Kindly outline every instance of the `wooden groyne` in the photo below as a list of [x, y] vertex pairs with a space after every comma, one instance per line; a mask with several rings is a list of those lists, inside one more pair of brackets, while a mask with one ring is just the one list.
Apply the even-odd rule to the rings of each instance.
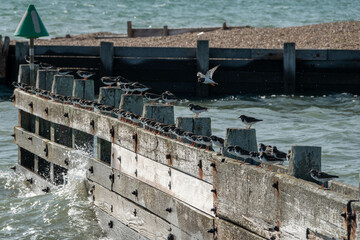
[[[284, 43], [284, 49], [249, 49], [209, 48], [209, 42], [205, 40], [199, 40], [196, 48], [132, 47], [119, 47], [110, 42], [104, 42], [97, 46], [35, 46], [35, 59], [41, 62], [49, 63], [61, 68], [87, 69], [97, 73], [94, 79], [98, 79], [106, 73], [106, 75], [120, 75], [133, 81], [137, 81], [145, 84], [160, 92], [167, 90], [179, 95], [194, 96], [210, 96], [236, 94], [310, 94], [339, 92], [360, 93], [360, 77], [359, 70], [360, 50], [336, 50], [296, 49], [295, 43]], [[18, 42], [14, 45], [10, 45], [9, 52], [7, 78], [9, 82], [17, 79], [18, 65], [25, 62], [23, 57], [28, 54], [28, 46], [26, 42]], [[221, 64], [214, 76], [215, 81], [220, 84], [215, 87], [204, 87], [198, 84], [196, 75], [197, 71], [207, 71], [209, 68]], [[101, 85], [101, 81], [94, 81], [96, 91]]]
[[[26, 176], [27, 182], [32, 188], [47, 192], [51, 192], [55, 185], [64, 183], [64, 174], [75, 165], [77, 158], [86, 161], [88, 189], [97, 213], [101, 226], [110, 237], [131, 239], [360, 239], [360, 203], [351, 201], [360, 198], [360, 189], [334, 181], [329, 182], [329, 190], [318, 189], [318, 184], [310, 181], [308, 172], [312, 168], [321, 169], [321, 147], [293, 146], [289, 166], [273, 166], [271, 171], [266, 170], [266, 164], [261, 168], [203, 149], [197, 148], [168, 136], [151, 132], [141, 127], [114, 117], [102, 114], [71, 105], [56, 102], [16, 89], [14, 105], [19, 109], [19, 126], [15, 127], [15, 142], [19, 147], [19, 158], [16, 171]], [[68, 78], [67, 86], [74, 86], [78, 81], [59, 75], [44, 74], [45, 70], [38, 70], [36, 86], [45, 81], [45, 88], [53, 92], [66, 91], [62, 94], [74, 95], [85, 91], [85, 86], [80, 92], [79, 87], [66, 89], [60, 82]], [[225, 145], [236, 144], [249, 150], [257, 146], [255, 129], [228, 129]], [[100, 101], [124, 106], [124, 98], [138, 97], [125, 95], [117, 88], [102, 88]], [[74, 150], [76, 142], [89, 143], [97, 152], [84, 155]], [[178, 125], [188, 126], [196, 122], [181, 119], [176, 121]], [[29, 78], [25, 73], [19, 76], [19, 82], [29, 83]], [[120, 100], [111, 99], [107, 93], [114, 95], [115, 90], [121, 95]], [[19, 73], [26, 72], [28, 65], [22, 65]]]

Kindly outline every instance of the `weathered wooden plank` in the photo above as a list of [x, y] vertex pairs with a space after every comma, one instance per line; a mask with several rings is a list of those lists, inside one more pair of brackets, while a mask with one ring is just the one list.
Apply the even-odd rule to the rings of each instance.
[[[340, 215], [343, 214], [347, 204], [351, 199], [342, 195], [337, 194], [331, 191], [326, 191], [318, 188], [317, 184], [294, 178], [290, 176], [280, 174], [277, 175], [279, 192], [279, 206], [281, 207], [280, 218], [281, 229], [289, 232], [301, 239], [305, 236], [308, 228], [309, 228], [318, 233], [327, 236], [333, 236], [337, 238], [348, 235], [344, 225], [344, 218]], [[353, 211], [360, 212], [360, 204], [353, 202], [352, 207]], [[359, 230], [358, 227], [355, 231], [358, 237]], [[358, 221], [359, 217], [360, 216], [356, 216]]]
[[112, 171], [112, 168], [103, 163], [92, 158], [89, 158], [89, 167], [86, 174], [88, 179], [99, 184], [104, 188], [106, 188], [111, 191], [114, 177], [114, 175]]
[[180, 142], [170, 138], [154, 134], [144, 129], [138, 128], [137, 130], [138, 146], [137, 153], [160, 163], [170, 166], [173, 168], [191, 175], [191, 176], [202, 179], [209, 183], [213, 183], [212, 168], [209, 166], [212, 162], [212, 157], [213, 151], [206, 151], [203, 149], [197, 149], [196, 147], [192, 147], [188, 144]]
[[[73, 106], [57, 103], [49, 100], [45, 100], [34, 95], [29, 94], [19, 90], [15, 90], [16, 99], [15, 106], [21, 110], [29, 113], [57, 124], [59, 124], [70, 127], [101, 138], [112, 143], [112, 135], [109, 131], [114, 127], [114, 139], [116, 139], [116, 144], [126, 147], [126, 148], [134, 150], [135, 137], [133, 140], [133, 136], [136, 132], [136, 127], [118, 120], [115, 118], [103, 115]], [[33, 108], [28, 104], [32, 103]], [[94, 123], [94, 127], [92, 127], [92, 122]], [[47, 109], [48, 113], [44, 110]]]
[[173, 196], [198, 209], [210, 215], [214, 215], [211, 209], [213, 208], [213, 202], [212, 185], [177, 170], [173, 169], [166, 165], [154, 161], [148, 158], [125, 149], [119, 146], [113, 144], [112, 149], [114, 163], [111, 166], [124, 173]]
[[281, 49], [251, 49], [251, 58], [254, 59], [258, 59], [275, 60], [282, 60], [283, 58], [283, 50]]
[[106, 235], [107, 238], [114, 239], [138, 240], [148, 240], [148, 239], [124, 224], [115, 218], [111, 215], [102, 210], [98, 207], [95, 206], [94, 209], [100, 226]]
[[113, 190], [122, 196], [133, 201], [174, 225], [198, 239], [212, 239], [213, 234], [207, 232], [213, 228], [213, 217], [203, 213], [187, 204], [156, 188], [142, 182], [135, 178], [129, 176], [119, 171], [114, 169], [115, 179], [113, 186]]
[[100, 54], [100, 47], [98, 46], [56, 46], [48, 45], [50, 46], [43, 45], [39, 45], [34, 47], [35, 55], [45, 55], [66, 56], [99, 56]]
[[19, 127], [14, 127], [15, 137], [15, 143], [21, 147], [46, 160], [53, 163], [65, 168], [68, 168], [68, 166], [65, 162], [65, 160], [69, 154], [71, 149], [56, 143], [52, 142], [49, 140], [27, 131]]
[[250, 231], [246, 230], [246, 229], [232, 223], [223, 220], [219, 218], [216, 218], [217, 235], [217, 239], [220, 240], [239, 240], [237, 239], [246, 240], [262, 240], [267, 239], [257, 235]]
[[117, 57], [124, 57], [129, 58], [127, 57], [135, 58], [133, 57], [140, 58], [195, 58], [196, 54], [196, 49], [194, 48], [190, 48], [162, 47], [114, 47], [114, 56]]
[[15, 165], [16, 169], [15, 170], [16, 173], [24, 177], [24, 181], [27, 187], [29, 187], [34, 193], [38, 194], [42, 194], [46, 191], [49, 190], [50, 192], [56, 190], [57, 187], [55, 186], [45, 179], [37, 174], [19, 165]]
[[359, 61], [360, 59], [360, 50], [327, 50], [327, 60], [335, 60], [352, 61]]
[[212, 58], [221, 58], [242, 59], [250, 59], [251, 57], [251, 49], [230, 48], [210, 48], [209, 51], [209, 57]]
[[349, 198], [356, 199], [360, 199], [360, 187], [357, 187], [342, 183], [343, 182], [333, 181], [329, 181], [328, 186], [328, 188], [332, 191], [348, 196]]
[[214, 207], [213, 186], [203, 181], [199, 180], [181, 172], [175, 170], [171, 170], [171, 191], [173, 192], [174, 196], [194, 207], [201, 210], [206, 213], [210, 215], [215, 215], [212, 211], [213, 207]]
[[296, 52], [296, 60], [303, 60], [301, 61], [310, 60], [327, 60], [327, 50], [309, 49], [297, 49]]
[[360, 72], [359, 67], [360, 69], [360, 65], [359, 61], [354, 60], [350, 61], [338, 60], [339, 61], [330, 60], [324, 61], [312, 60], [314, 61], [310, 60], [309, 61], [305, 61], [297, 63], [297, 72], [304, 72], [308, 73], [315, 72], [319, 72], [327, 74], [332, 73], [345, 73], [343, 72], [351, 73], [355, 74]]
[[101, 209], [106, 212], [110, 214], [127, 226], [144, 236], [150, 239], [166, 239], [171, 236], [176, 239], [194, 239], [188, 234], [173, 225], [153, 214], [117, 194], [106, 189], [100, 185], [94, 183], [93, 196], [94, 204]]
[[273, 186], [275, 177], [275, 173], [250, 165], [242, 164], [238, 161], [222, 157], [216, 158], [216, 170], [214, 174], [214, 183], [216, 190], [216, 204], [217, 216], [221, 218], [235, 223], [252, 232], [265, 238], [270, 238], [274, 234], [267, 229], [274, 227], [279, 218], [278, 199], [277, 191]]

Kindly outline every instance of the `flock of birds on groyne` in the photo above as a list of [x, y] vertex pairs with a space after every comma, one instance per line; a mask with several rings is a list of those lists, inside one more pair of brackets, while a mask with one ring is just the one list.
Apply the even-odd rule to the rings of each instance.
[[[186, 140], [193, 146], [198, 145], [198, 149], [204, 148], [209, 151], [211, 146], [216, 146], [220, 148], [219, 154], [223, 154], [224, 143], [224, 139], [213, 135], [209, 137], [195, 134], [172, 125], [165, 124], [112, 106], [106, 105], [93, 101], [70, 96], [66, 96], [57, 94], [22, 83], [13, 82], [13, 86], [30, 94], [34, 94], [42, 98], [65, 104], [70, 104], [88, 110], [90, 110], [111, 116], [115, 116], [122, 121], [139, 126], [151, 132], [171, 138], [175, 137], [179, 141], [183, 142]], [[237, 159], [242, 157], [243, 161], [242, 164], [246, 163], [246, 159], [251, 159], [259, 163], [258, 168], [263, 163], [269, 164], [269, 171], [272, 165], [277, 164], [282, 164], [290, 159], [291, 149], [286, 153], [278, 150], [276, 146], [265, 145], [260, 142], [258, 151], [248, 151], [237, 145], [227, 146], [226, 151]], [[153, 104], [157, 101], [161, 100], [170, 105], [178, 101], [177, 97], [169, 91], [165, 91], [160, 95], [153, 93], [147, 92], [150, 88], [138, 82], [132, 82], [121, 76], [113, 77], [105, 76], [101, 78], [103, 84], [109, 87], [116, 86], [123, 90], [126, 95], [138, 92], [142, 95], [144, 93], [145, 98]], [[213, 86], [218, 85], [212, 78], [215, 71], [219, 66], [218, 65], [208, 71], [205, 75], [201, 72], [197, 72], [198, 82], [205, 84], [209, 84]], [[324, 188], [324, 183], [339, 176], [327, 174], [313, 169], [309, 172], [311, 177], [323, 184], [320, 188]], [[240, 120], [249, 128], [262, 120], [240, 114]], [[190, 103], [188, 106], [190, 111], [196, 114], [196, 118], [199, 114], [208, 110], [208, 108]], [[96, 74], [92, 72], [79, 70], [75, 73], [85, 80]], [[40, 68], [45, 70], [54, 69], [55, 67], [49, 64], [44, 63], [40, 63]], [[58, 69], [59, 74], [65, 75], [70, 74], [74, 70]]]

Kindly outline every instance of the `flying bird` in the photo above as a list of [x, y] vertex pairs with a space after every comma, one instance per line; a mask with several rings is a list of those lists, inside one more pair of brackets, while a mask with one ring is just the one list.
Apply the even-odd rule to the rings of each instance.
[[204, 73], [199, 72], [197, 73], [198, 81], [199, 82], [205, 84], [209, 84], [213, 86], [217, 85], [219, 83], [214, 82], [212, 78], [214, 73], [216, 70], [220, 65], [218, 65], [216, 66], [211, 69], [207, 71], [206, 75], [202, 74]]

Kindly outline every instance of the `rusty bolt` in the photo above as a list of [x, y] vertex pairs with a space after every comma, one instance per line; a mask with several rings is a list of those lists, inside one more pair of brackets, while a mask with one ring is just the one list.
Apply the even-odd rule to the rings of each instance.
[[47, 116], [48, 114], [48, 108], [47, 106], [44, 110], [46, 114]]
[[33, 102], [31, 102], [28, 104], [32, 109], [33, 107]]
[[93, 166], [89, 166], [91, 167], [87, 170], [91, 173], [95, 173], [94, 172]]
[[69, 118], [69, 114], [68, 113], [64, 113], [64, 117], [67, 118]]
[[136, 196], [137, 198], [138, 196], [138, 191], [136, 190], [135, 189], [132, 193], [132, 195]]
[[109, 228], [113, 228], [113, 221], [110, 220], [108, 224]]
[[95, 126], [95, 121], [93, 120], [90, 121], [90, 125], [94, 130]]
[[170, 208], [166, 208], [165, 210], [170, 213], [172, 212], [172, 208], [168, 207]]

